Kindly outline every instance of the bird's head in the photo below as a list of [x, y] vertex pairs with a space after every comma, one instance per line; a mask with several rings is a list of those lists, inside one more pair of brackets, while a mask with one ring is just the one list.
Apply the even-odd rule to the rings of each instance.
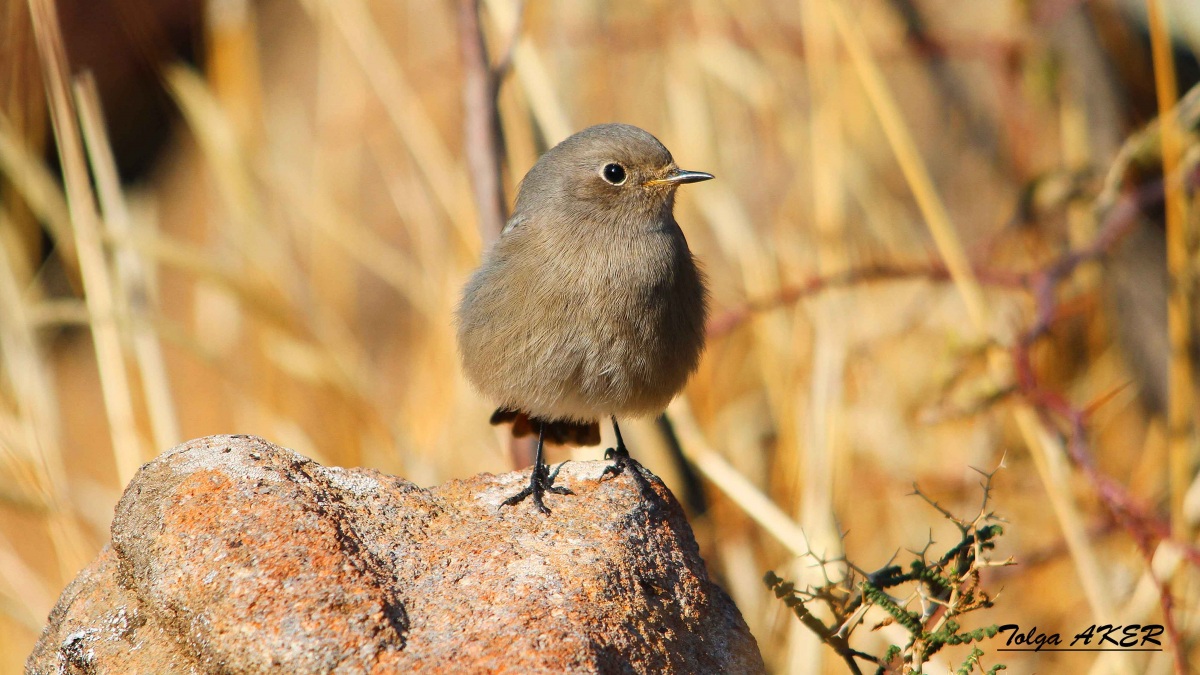
[[587, 128], [573, 135], [544, 154], [522, 181], [515, 210], [517, 216], [537, 215], [563, 224], [580, 222], [626, 224], [636, 227], [670, 216], [675, 191], [680, 185], [712, 179], [712, 174], [679, 169], [669, 152], [654, 136], [635, 126], [624, 124], [604, 124]]

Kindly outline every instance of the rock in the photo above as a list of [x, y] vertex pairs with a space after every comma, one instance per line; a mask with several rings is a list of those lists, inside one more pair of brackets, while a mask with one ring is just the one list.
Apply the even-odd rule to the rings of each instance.
[[601, 462], [567, 463], [557, 480], [577, 495], [546, 497], [553, 514], [545, 517], [528, 502], [500, 509], [501, 501], [524, 486], [529, 472], [478, 476], [427, 490], [372, 470], [327, 468], [253, 436], [215, 436], [184, 443], [141, 468], [117, 506], [110, 545], [63, 593], [26, 667], [33, 673], [328, 673], [385, 672], [764, 673], [756, 642], [729, 597], [709, 579], [684, 514], [664, 485], [652, 475], [645, 490], [628, 473], [600, 483]]

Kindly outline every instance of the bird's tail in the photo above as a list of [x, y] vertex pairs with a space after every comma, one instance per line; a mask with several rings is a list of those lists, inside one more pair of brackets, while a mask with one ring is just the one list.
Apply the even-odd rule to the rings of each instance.
[[531, 417], [525, 412], [503, 408], [498, 408], [489, 419], [492, 426], [512, 422], [512, 436], [519, 438], [529, 435], [536, 435], [544, 428], [544, 438], [546, 442], [558, 445], [573, 445], [586, 446], [600, 444], [600, 429], [599, 422], [583, 423], [559, 420], [548, 421]]

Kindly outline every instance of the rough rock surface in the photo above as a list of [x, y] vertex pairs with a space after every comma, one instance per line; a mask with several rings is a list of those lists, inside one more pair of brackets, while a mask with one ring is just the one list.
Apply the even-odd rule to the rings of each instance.
[[600, 462], [568, 463], [557, 480], [577, 496], [547, 496], [553, 515], [543, 516], [528, 502], [500, 509], [500, 501], [522, 488], [529, 473], [486, 474], [428, 489], [370, 470], [327, 468], [253, 436], [216, 436], [180, 445], [142, 468], [117, 506], [110, 545], [63, 593], [27, 666], [32, 673], [486, 672], [491, 673], [763, 673], [758, 647], [728, 595], [709, 580], [684, 514], [666, 488], [654, 477], [647, 492], [628, 474], [599, 483]]

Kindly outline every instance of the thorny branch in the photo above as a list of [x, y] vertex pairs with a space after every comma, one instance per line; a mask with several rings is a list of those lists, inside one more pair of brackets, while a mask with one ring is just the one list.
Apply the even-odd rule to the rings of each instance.
[[[1161, 203], [1163, 198], [1162, 184], [1161, 180], [1149, 183], [1132, 194], [1118, 200], [1104, 221], [1096, 238], [1086, 246], [1068, 251], [1036, 270], [1024, 272], [992, 269], [981, 265], [974, 266], [974, 273], [983, 285], [1029, 292], [1034, 298], [1037, 309], [1035, 322], [1027, 333], [1034, 339], [1043, 335], [1056, 316], [1054, 310], [1057, 306], [1055, 291], [1058, 285], [1082, 265], [1102, 258], [1110, 252], [1121, 239], [1137, 225], [1139, 215], [1145, 210]], [[851, 269], [829, 276], [811, 278], [800, 284], [786, 288], [777, 295], [767, 299], [751, 301], [727, 311], [710, 321], [707, 332], [711, 338], [719, 338], [729, 333], [759, 313], [785, 307], [833, 288], [849, 287], [874, 282], [917, 279], [939, 282], [950, 281], [946, 265], [938, 259], [926, 263], [909, 265], [877, 263]], [[1200, 170], [1191, 177], [1192, 186], [1200, 185]]]
[[[859, 660], [876, 666], [876, 672], [920, 672], [920, 665], [946, 646], [973, 644], [995, 636], [999, 629], [995, 625], [971, 631], [963, 630], [957, 621], [965, 614], [992, 606], [991, 596], [981, 588], [981, 572], [985, 567], [1012, 565], [1013, 560], [992, 561], [987, 558], [1002, 530], [997, 517], [987, 509], [993, 475], [985, 472], [982, 486], [984, 495], [979, 511], [972, 519], [960, 519], [914, 486], [914, 492], [959, 528], [959, 541], [934, 560], [929, 560], [933, 542], [913, 554], [906, 570], [892, 561], [875, 572], [866, 571], [842, 557], [834, 562], [809, 553], [823, 572], [833, 562], [844, 564], [850, 573], [835, 582], [826, 574], [824, 584], [800, 589], [769, 571], [763, 581], [822, 642], [834, 650], [852, 673], [862, 673]], [[876, 628], [890, 622], [902, 626], [911, 637], [904, 647], [894, 645], [883, 655], [868, 654], [850, 646], [850, 637], [872, 606], [889, 617]], [[958, 672], [973, 672], [983, 654], [975, 647]], [[825, 622], [810, 610], [816, 602], [833, 618]], [[894, 597], [893, 591], [900, 588], [912, 589], [905, 598]], [[908, 610], [908, 605], [920, 600], [921, 611]]]

